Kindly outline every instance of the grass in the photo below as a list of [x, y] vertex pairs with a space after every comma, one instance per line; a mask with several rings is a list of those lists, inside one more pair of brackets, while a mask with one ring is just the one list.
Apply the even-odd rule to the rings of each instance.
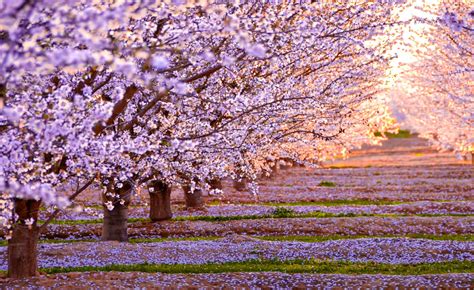
[[277, 207], [272, 213], [273, 216], [282, 218], [289, 217], [290, 217], [296, 214], [292, 209], [284, 207]]
[[[85, 219], [79, 220], [81, 219], [75, 220], [58, 220], [56, 219], [51, 221], [51, 224], [62, 225], [74, 225], [93, 224], [99, 224], [103, 222], [103, 219]], [[40, 225], [44, 223], [44, 221], [38, 221], [39, 226]], [[129, 221], [131, 220], [130, 218]]]
[[[213, 201], [206, 204], [209, 206], [233, 205], [270, 206], [322, 206], [335, 206], [358, 205], [393, 205], [410, 204], [416, 202], [426, 201], [427, 200], [412, 201], [404, 201], [382, 200], [353, 199], [344, 200], [342, 199], [340, 200], [332, 200], [310, 201], [284, 202], [245, 202], [236, 204], [232, 203], [227, 203], [219, 201]], [[452, 200], [428, 200], [430, 202], [442, 203], [445, 202], [452, 202]], [[456, 201], [457, 202], [463, 202], [461, 201]]]
[[336, 169], [352, 169], [359, 168], [361, 167], [349, 165], [332, 165], [325, 168]]
[[255, 205], [276, 206], [335, 206], [358, 205], [391, 205], [408, 204], [413, 202], [389, 201], [391, 200], [370, 200], [360, 199], [358, 200], [341, 200], [319, 201], [312, 201], [290, 202], [287, 203], [277, 202], [249, 203], [248, 205]]
[[391, 235], [378, 236], [360, 235], [335, 235], [313, 236], [253, 236], [255, 238], [267, 241], [293, 241], [313, 243], [326, 241], [333, 240], [356, 239], [367, 238], [407, 238], [418, 239], [441, 240], [466, 241], [470, 242], [474, 241], [474, 235], [470, 234], [463, 235], [463, 234], [436, 235], [428, 234], [408, 234], [403, 236]]
[[[355, 205], [390, 205], [407, 204], [412, 202], [395, 201], [385, 200], [377, 200], [355, 199], [350, 199], [348, 200], [332, 200], [312, 201], [308, 201], [290, 202], [286, 203], [282, 202], [263, 202], [259, 203], [247, 202], [239, 203], [239, 205], [255, 205], [278, 206], [332, 206]], [[207, 203], [208, 206], [216, 206], [224, 205], [229, 204], [221, 201], [220, 201], [212, 201]], [[84, 206], [88, 208], [103, 209], [101, 205], [95, 206]], [[337, 185], [335, 183], [326, 181], [322, 181], [321, 183], [328, 184], [332, 184]], [[440, 200], [438, 201], [432, 201], [435, 202], [446, 202], [446, 200]], [[140, 206], [131, 205], [128, 207], [133, 208]], [[294, 185], [284, 185], [287, 187], [291, 187]], [[318, 186], [324, 186], [323, 184]]]
[[404, 217], [408, 216], [429, 217], [433, 217], [450, 216], [459, 217], [474, 216], [474, 214], [416, 214], [412, 215], [404, 214], [365, 214], [343, 213], [336, 214], [332, 213], [320, 212], [315, 211], [315, 212], [306, 213], [302, 214], [294, 213], [284, 213], [286, 214], [279, 213], [275, 214], [275, 213], [264, 215], [249, 215], [227, 216], [193, 216], [179, 217], [173, 218], [173, 221], [198, 221], [219, 222], [237, 220], [250, 220], [270, 218], [336, 218], [359, 217]]
[[[169, 238], [135, 238], [129, 239], [129, 243], [135, 244], [138, 243], [155, 243], [159, 242], [182, 241], [193, 241], [212, 240], [216, 240], [222, 238], [215, 236], [206, 236], [202, 237], [191, 237]], [[101, 240], [92, 239], [70, 240], [47, 239], [38, 241], [41, 243], [53, 243], [51, 244], [60, 243], [65, 243], [86, 242], [98, 242]], [[6, 246], [6, 241], [1, 241], [0, 246], [4, 242]]]
[[237, 272], [267, 272], [272, 271], [290, 273], [315, 273], [348, 274], [379, 274], [402, 275], [436, 274], [451, 273], [469, 273], [473, 272], [474, 266], [474, 261], [456, 261], [433, 263], [409, 264], [386, 264], [371, 262], [355, 262], [341, 261], [319, 260], [292, 260], [288, 261], [270, 260], [252, 260], [248, 261], [219, 264], [218, 263], [200, 264], [145, 264], [123, 265], [116, 264], [104, 266], [64, 267], [44, 268], [39, 271], [48, 274], [75, 272], [104, 271], [164, 273], [214, 273]]
[[140, 238], [130, 239], [129, 242], [132, 243], [152, 243], [160, 242], [181, 241], [208, 241], [217, 240], [221, 238], [222, 237], [212, 236], [205, 236], [203, 237], [194, 237], [174, 238]]
[[328, 181], [321, 181], [318, 185], [318, 186], [327, 187], [336, 187], [336, 184], [334, 182]]
[[[87, 242], [97, 242], [100, 240], [90, 239], [82, 239], [78, 240], [64, 239], [42, 239], [44, 240], [39, 240], [39, 243], [44, 244], [51, 244], [68, 243]], [[7, 244], [8, 244], [6, 240], [0, 240], [0, 246], [7, 246]]]
[[[399, 130], [398, 133], [394, 133], [386, 132], [384, 133], [386, 137], [390, 139], [399, 138], [410, 138], [414, 136], [409, 130]], [[376, 132], [374, 135], [377, 137], [381, 137], [382, 136], [381, 132]]]
[[[217, 240], [223, 237], [211, 236], [204, 236], [202, 237], [192, 237], [170, 238], [135, 238], [129, 239], [129, 242], [134, 244], [137, 243], [155, 243], [159, 242], [182, 241], [194, 241], [213, 240]], [[66, 243], [89, 242], [100, 242], [100, 240], [94, 239], [80, 239], [76, 240], [66, 239], [43, 239], [38, 241], [41, 244], [53, 244]], [[7, 246], [7, 240], [0, 240], [0, 246]]]
[[330, 165], [332, 166], [325, 167], [323, 168], [338, 169], [348, 169], [365, 168], [370, 168], [373, 166], [371, 165], [360, 166], [346, 165]]
[[[409, 234], [407, 235], [385, 235], [381, 236], [359, 235], [333, 235], [311, 236], [249, 236], [254, 238], [266, 241], [295, 241], [312, 243], [321, 242], [332, 240], [352, 239], [369, 238], [406, 238], [419, 239], [442, 240], [465, 241], [474, 242], [474, 235], [470, 234], [451, 234], [443, 235], [421, 234]], [[209, 241], [221, 239], [223, 237], [213, 236], [201, 236], [199, 237], [162, 238], [135, 238], [129, 239], [129, 243], [151, 243], [177, 241]], [[100, 242], [96, 239], [80, 239], [76, 240], [66, 239], [43, 239], [38, 242], [44, 244], [70, 243], [85, 242]], [[7, 246], [7, 240], [0, 240], [0, 246]]]
[[[271, 218], [334, 218], [357, 217], [404, 217], [408, 216], [429, 217], [439, 217], [446, 216], [461, 217], [474, 216], [474, 214], [378, 214], [364, 213], [360, 214], [350, 213], [339, 213], [337, 214], [317, 211], [306, 213], [297, 213], [290, 209], [277, 208], [272, 214], [260, 215], [248, 215], [226, 216], [185, 216], [173, 218], [172, 221], [203, 221], [216, 222], [238, 220], [247, 220]], [[138, 219], [147, 221], [147, 219]]]
[[[225, 216], [206, 216], [202, 215], [192, 216], [179, 216], [171, 219], [171, 221], [196, 221], [219, 222], [239, 220], [251, 220], [271, 218], [337, 218], [360, 217], [390, 217], [394, 218], [399, 217], [415, 216], [420, 217], [442, 217], [446, 216], [457, 217], [469, 217], [474, 216], [474, 214], [381, 214], [363, 213], [359, 214], [351, 213], [337, 213], [339, 214], [316, 211], [307, 213], [297, 213], [289, 209], [283, 210], [279, 210], [271, 214], [259, 215], [247, 215]], [[103, 219], [92, 219], [90, 220], [54, 220], [50, 223], [61, 225], [73, 225], [94, 224], [98, 224], [102, 223]], [[151, 221], [147, 218], [131, 218], [127, 221], [130, 223], [142, 222], [143, 223], [148, 223]], [[41, 220], [38, 224], [42, 224]]]

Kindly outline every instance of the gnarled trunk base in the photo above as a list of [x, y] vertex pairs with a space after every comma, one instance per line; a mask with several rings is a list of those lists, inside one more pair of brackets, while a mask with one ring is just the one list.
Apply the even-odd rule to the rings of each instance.
[[154, 190], [149, 190], [150, 200], [150, 209], [149, 216], [152, 221], [157, 221], [168, 220], [172, 218], [171, 203], [170, 194], [171, 196], [171, 187], [164, 183], [160, 181], [153, 181], [150, 185]]
[[271, 167], [269, 174], [267, 177], [269, 179], [274, 179], [278, 174], [280, 167], [278, 163], [279, 162], [275, 162]]
[[109, 210], [106, 208], [104, 208], [104, 217], [102, 230], [102, 234], [101, 241], [117, 241], [124, 242], [128, 241], [127, 226], [128, 228], [128, 207], [120, 205], [116, 205], [113, 210]]
[[14, 199], [14, 211], [18, 216], [18, 222], [13, 226], [11, 239], [8, 242], [7, 254], [8, 258], [8, 277], [15, 278], [24, 278], [38, 275], [37, 256], [37, 247], [40, 230], [37, 225], [37, 221], [41, 202], [40, 200]]
[[183, 190], [185, 195], [185, 200], [186, 208], [192, 208], [197, 209], [202, 208], [204, 207], [204, 203], [202, 190], [198, 189], [195, 189], [192, 193], [190, 186], [183, 186]]
[[37, 247], [39, 236], [39, 228], [35, 225], [31, 226], [16, 224], [13, 229], [13, 233], [11, 238], [8, 242], [8, 278], [24, 278], [38, 275], [37, 254]]
[[233, 187], [238, 191], [242, 192], [247, 190], [247, 181], [246, 179], [242, 179], [240, 180], [234, 180], [233, 183]]
[[[113, 187], [112, 182], [109, 183], [108, 191], [114, 193], [120, 197], [109, 197], [106, 192], [103, 194], [104, 210], [104, 215], [101, 240], [104, 241], [117, 241], [124, 242], [128, 241], [127, 226], [128, 228], [128, 205], [130, 204], [132, 187], [130, 183], [124, 183], [121, 188]], [[113, 205], [113, 209], [109, 210], [106, 205], [106, 203], [110, 203], [111, 201]]]
[[223, 185], [221, 180], [219, 179], [213, 179], [209, 181], [209, 183], [211, 190], [223, 190]]
[[289, 159], [283, 159], [283, 162], [279, 165], [281, 170], [286, 170], [290, 169], [295, 166], [295, 162], [293, 160]]

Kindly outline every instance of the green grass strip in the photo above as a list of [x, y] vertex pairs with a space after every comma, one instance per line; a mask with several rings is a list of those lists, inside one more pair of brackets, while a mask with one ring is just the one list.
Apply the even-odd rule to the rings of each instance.
[[[278, 219], [279, 218], [336, 218], [359, 217], [390, 217], [394, 218], [401, 217], [413, 216], [422, 217], [442, 217], [446, 216], [459, 217], [463, 217], [474, 216], [473, 214], [416, 214], [412, 215], [406, 214], [378, 214], [364, 213], [360, 214], [348, 213], [338, 213], [338, 214], [323, 212], [316, 212], [304, 213], [300, 214], [289, 211], [287, 212], [281, 211], [275, 214], [259, 215], [248, 215], [226, 216], [186, 216], [178, 217], [171, 219], [174, 221], [203, 221], [216, 222], [238, 220], [248, 220], [272, 218]], [[139, 221], [143, 220], [147, 221], [147, 219], [136, 219]]]
[[161, 264], [107, 265], [109, 266], [58, 267], [41, 269], [41, 272], [49, 274], [72, 272], [107, 271], [132, 272], [167, 273], [215, 273], [238, 272], [267, 272], [272, 271], [276, 272], [295, 273], [346, 274], [378, 274], [401, 275], [437, 274], [450, 273], [472, 273], [474, 268], [474, 261], [457, 261], [434, 263], [408, 264], [386, 264], [371, 262], [354, 262], [340, 261], [318, 260], [293, 260], [289, 261], [267, 260], [250, 260], [250, 261], [226, 263], [220, 264], [214, 263], [194, 265], [188, 264], [177, 264], [171, 265]]
[[[392, 133], [386, 132], [384, 133], [386, 137], [390, 139], [399, 138], [410, 138], [414, 136], [409, 130], [399, 130], [398, 133]], [[375, 132], [375, 134], [373, 134], [377, 137], [381, 137], [383, 135], [379, 132]]]
[[211, 236], [206, 236], [202, 237], [193, 237], [173, 238], [140, 238], [130, 239], [129, 242], [132, 243], [155, 243], [160, 242], [181, 241], [209, 241], [221, 239], [223, 237]]
[[[223, 237], [211, 236], [205, 236], [201, 237], [192, 237], [170, 238], [135, 238], [129, 239], [129, 243], [155, 243], [159, 242], [182, 241], [192, 241], [213, 240], [217, 240]], [[85, 242], [101, 242], [97, 239], [79, 239], [75, 240], [69, 239], [41, 239], [38, 243], [47, 244], [72, 243]], [[7, 240], [0, 240], [0, 246], [7, 246]]]
[[318, 186], [327, 187], [336, 187], [336, 183], [329, 181], [321, 181], [318, 185]]
[[[375, 236], [365, 235], [333, 235], [311, 236], [248, 236], [250, 237], [266, 241], [292, 241], [313, 243], [334, 240], [336, 240], [370, 238], [405, 238], [418, 239], [441, 240], [448, 240], [468, 242], [474, 242], [474, 234], [453, 234], [443, 235], [421, 234], [409, 234], [405, 235], [379, 235]], [[220, 239], [224, 237], [212, 236], [203, 236], [199, 237], [191, 237], [169, 238], [135, 238], [129, 239], [129, 243], [152, 243], [176, 241], [211, 241]], [[38, 243], [49, 244], [66, 243], [89, 242], [98, 242], [101, 240], [93, 239], [80, 239], [76, 240], [66, 239], [42, 239]], [[0, 240], [0, 246], [7, 246], [7, 241], [5, 240]]]
[[[290, 210], [283, 213], [260, 215], [247, 215], [225, 216], [206, 216], [202, 215], [194, 216], [179, 216], [171, 219], [171, 221], [196, 221], [219, 222], [241, 220], [251, 220], [273, 218], [346, 218], [369, 217], [381, 217], [394, 218], [414, 216], [415, 217], [472, 217], [474, 214], [380, 214], [364, 213], [360, 214], [350, 213], [342, 213], [334, 214], [336, 213], [318, 212], [318, 211], [307, 213], [295, 213]], [[90, 220], [53, 220], [50, 224], [65, 225], [97, 224], [103, 223], [103, 219], [92, 219]], [[149, 218], [129, 218], [128, 223], [145, 222], [150, 222]], [[38, 223], [41, 224], [42, 220]]]
[[408, 202], [389, 201], [381, 200], [377, 201], [369, 200], [334, 200], [330, 201], [325, 201], [291, 202], [284, 203], [280, 202], [273, 202], [253, 203], [245, 204], [248, 205], [254, 205], [259, 206], [257, 205], [270, 206], [336, 206], [359, 205], [393, 205], [408, 204], [412, 202]]
[[470, 234], [455, 234], [443, 235], [421, 234], [408, 234], [406, 235], [386, 235], [380, 236], [358, 235], [353, 235], [349, 236], [345, 235], [334, 235], [312, 236], [254, 236], [254, 238], [267, 241], [292, 241], [314, 243], [318, 242], [322, 242], [332, 240], [354, 239], [369, 238], [402, 238], [419, 239], [440, 240], [444, 240], [463, 241], [470, 242], [474, 241], [474, 235]]
[[[336, 206], [359, 205], [391, 205], [412, 204], [416, 202], [428, 202], [437, 203], [456, 202], [460, 203], [465, 202], [472, 202], [472, 200], [426, 200], [404, 201], [382, 200], [354, 199], [342, 199], [340, 200], [332, 200], [310, 201], [284, 202], [252, 202], [232, 203], [228, 203], [220, 201], [212, 201], [205, 204], [208, 206], [241, 205], [260, 206]], [[103, 206], [99, 205], [91, 205], [83, 207], [85, 208], [103, 209]], [[138, 208], [143, 207], [140, 205], [130, 205], [129, 208]], [[46, 210], [46, 208], [42, 208], [42, 210]], [[285, 185], [288, 186], [293, 186], [291, 185]]]
[[[238, 220], [251, 220], [273, 218], [341, 218], [364, 217], [390, 217], [394, 218], [401, 217], [413, 216], [424, 217], [442, 217], [446, 216], [459, 217], [463, 217], [474, 216], [473, 214], [416, 214], [412, 215], [404, 214], [368, 214], [340, 213], [338, 214], [322, 212], [313, 212], [301, 214], [297, 213], [290, 213], [273, 214], [261, 215], [248, 215], [226, 216], [186, 216], [178, 217], [171, 219], [174, 221], [199, 221], [218, 222]], [[144, 219], [145, 221], [148, 219]]]
[[368, 205], [393, 205], [412, 204], [416, 202], [428, 202], [437, 203], [458, 202], [462, 202], [464, 201], [452, 200], [429, 200], [407, 201], [378, 200], [355, 199], [353, 200], [346, 200], [314, 201], [309, 201], [287, 202], [264, 202], [256, 203], [252, 202], [246, 203], [240, 203], [236, 204], [232, 203], [226, 203], [218, 201], [214, 201], [207, 204], [210, 206], [235, 205], [265, 206], [289, 206], [287, 207], [296, 206], [335, 206], [333, 207], [342, 206], [359, 205], [363, 206]]

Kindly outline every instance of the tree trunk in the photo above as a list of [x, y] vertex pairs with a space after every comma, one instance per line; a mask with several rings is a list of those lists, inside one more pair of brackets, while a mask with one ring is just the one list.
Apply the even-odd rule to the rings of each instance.
[[216, 190], [214, 189], [223, 190], [222, 180], [221, 182], [221, 180], [216, 178], [217, 179], [213, 179], [209, 181], [209, 183], [211, 190]]
[[183, 188], [185, 196], [185, 200], [186, 208], [194, 208], [196, 209], [204, 207], [204, 203], [202, 191], [201, 189], [195, 189], [194, 192], [191, 192], [191, 189], [189, 185], [183, 186]]
[[287, 158], [283, 159], [284, 164], [281, 164], [280, 162], [280, 169], [283, 170], [287, 170], [291, 168], [295, 165], [294, 161], [290, 159], [285, 159]]
[[244, 178], [243, 178], [239, 180], [234, 180], [233, 183], [233, 187], [238, 191], [242, 192], [247, 190], [247, 180]]
[[220, 194], [218, 193], [223, 193], [223, 185], [221, 179], [216, 178], [208, 181], [210, 188], [209, 194], [211, 195]]
[[17, 224], [13, 228], [13, 233], [11, 238], [8, 242], [8, 278], [25, 278], [39, 275], [38, 274], [37, 251], [37, 246], [39, 238], [39, 228], [36, 226], [30, 226]]
[[[120, 188], [114, 188], [114, 193], [119, 195], [119, 198], [110, 197], [103, 193], [104, 209], [104, 215], [101, 241], [117, 241], [124, 242], [128, 241], [127, 226], [128, 228], [128, 206], [130, 202], [131, 198], [131, 193], [132, 187], [130, 183], [126, 183]], [[112, 202], [113, 206], [113, 210], [109, 210], [106, 205], [107, 202]]]
[[280, 168], [280, 165], [278, 161], [275, 161], [274, 165], [271, 167], [272, 173], [273, 174], [277, 174]]
[[[8, 277], [13, 278], [24, 278], [38, 275], [37, 254], [37, 247], [39, 236], [39, 228], [36, 223], [38, 218], [38, 214], [41, 203], [41, 201], [32, 200], [14, 199], [14, 211], [19, 217], [17, 222], [13, 226], [11, 239], [8, 240], [7, 257], [8, 255]], [[31, 223], [30, 226], [26, 224]]]
[[278, 173], [279, 169], [279, 166], [278, 161], [275, 161], [275, 162], [271, 167], [269, 174], [267, 177], [268, 179], [272, 179], [276, 177]]
[[160, 181], [154, 181], [150, 183], [149, 191], [150, 199], [150, 209], [149, 216], [152, 221], [157, 221], [168, 220], [172, 218], [171, 203], [170, 197], [171, 193], [171, 187], [168, 185]]
[[101, 241], [117, 241], [124, 242], [128, 241], [128, 237], [127, 230], [128, 225], [127, 221], [128, 217], [128, 207], [120, 205], [115, 206], [113, 210], [104, 209], [104, 216]]

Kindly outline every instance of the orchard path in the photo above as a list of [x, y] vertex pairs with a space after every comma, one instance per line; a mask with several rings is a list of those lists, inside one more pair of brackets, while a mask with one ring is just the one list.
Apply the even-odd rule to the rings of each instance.
[[[246, 192], [237, 192], [225, 181], [225, 196], [207, 196], [207, 210], [189, 212], [182, 207], [182, 195], [179, 191], [173, 192], [175, 220], [166, 222], [154, 223], [146, 222], [147, 210], [140, 201], [145, 195], [136, 198], [131, 210], [129, 233], [133, 243], [105, 243], [96, 241], [100, 235], [100, 207], [83, 198], [83, 205], [88, 207], [88, 214], [70, 211], [63, 214], [42, 238], [46, 240], [40, 246], [40, 267], [47, 272], [82, 271], [78, 273], [59, 273], [21, 281], [0, 279], [0, 289], [7, 286], [116, 287], [186, 286], [297, 287], [474, 287], [474, 168], [469, 160], [456, 160], [451, 152], [438, 153], [429, 147], [426, 140], [413, 137], [387, 140], [382, 146], [367, 146], [352, 153], [349, 159], [325, 163], [323, 168], [316, 169], [299, 167], [280, 170], [273, 178], [259, 181], [260, 195], [253, 196]], [[6, 270], [6, 246], [0, 248], [0, 270]], [[81, 272], [95, 270], [115, 270], [114, 272]], [[130, 270], [168, 273], [121, 272]], [[377, 272], [402, 275], [369, 275]], [[91, 191], [88, 197], [97, 197], [98, 193]], [[291, 274], [267, 271], [301, 272]], [[361, 274], [354, 277], [343, 273]], [[65, 267], [53, 271], [53, 267]], [[66, 225], [61, 220], [70, 220]], [[180, 274], [188, 271], [195, 274]]]

